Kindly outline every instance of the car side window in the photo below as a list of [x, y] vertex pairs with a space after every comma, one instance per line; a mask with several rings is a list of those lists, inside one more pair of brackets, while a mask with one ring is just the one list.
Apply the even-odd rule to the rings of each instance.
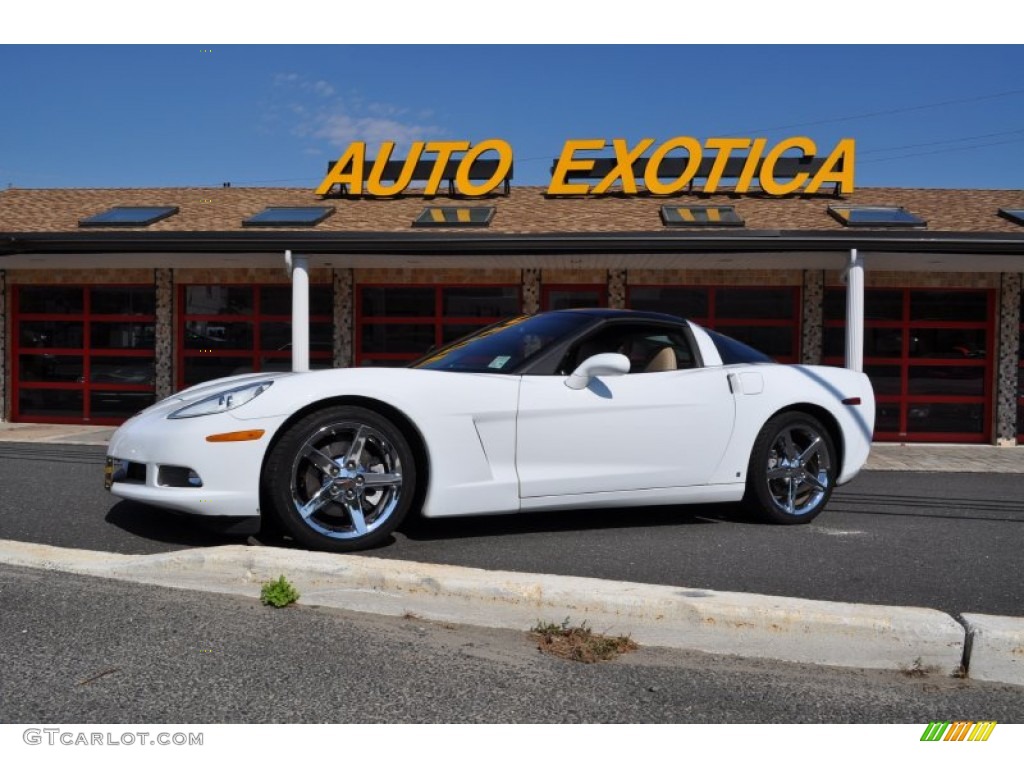
[[669, 327], [645, 324], [613, 324], [600, 329], [579, 342], [570, 349], [559, 367], [561, 373], [568, 375], [586, 359], [596, 354], [611, 352], [627, 355], [630, 361], [630, 373], [653, 373], [693, 368], [696, 364], [696, 359], [688, 339], [682, 332]]

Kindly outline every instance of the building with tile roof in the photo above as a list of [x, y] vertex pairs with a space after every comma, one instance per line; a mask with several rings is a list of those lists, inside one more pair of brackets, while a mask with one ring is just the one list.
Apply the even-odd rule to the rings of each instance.
[[513, 313], [589, 305], [654, 309], [682, 315], [756, 345], [781, 361], [843, 365], [846, 327], [844, 272], [855, 253], [864, 274], [863, 364], [879, 396], [876, 440], [1014, 444], [1024, 437], [1024, 376], [1021, 358], [1021, 276], [1024, 271], [1024, 190], [862, 189], [846, 194], [784, 195], [687, 192], [669, 197], [624, 194], [555, 196], [542, 187], [515, 187], [477, 198], [409, 191], [389, 198], [320, 196], [305, 188], [216, 188], [86, 189], [10, 189], [0, 192], [0, 419], [115, 424], [154, 400], [196, 382], [240, 372], [288, 367], [290, 353], [291, 293], [283, 252], [302, 254], [310, 264], [310, 358], [312, 366], [401, 365], [437, 345]]

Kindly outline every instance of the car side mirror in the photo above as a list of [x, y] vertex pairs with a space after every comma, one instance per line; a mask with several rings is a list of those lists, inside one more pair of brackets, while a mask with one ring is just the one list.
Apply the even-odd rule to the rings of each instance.
[[590, 357], [583, 361], [570, 376], [565, 379], [565, 385], [571, 389], [578, 390], [586, 388], [589, 384], [592, 378], [599, 376], [620, 376], [628, 373], [630, 369], [630, 361], [625, 355], [617, 353], [601, 353]]

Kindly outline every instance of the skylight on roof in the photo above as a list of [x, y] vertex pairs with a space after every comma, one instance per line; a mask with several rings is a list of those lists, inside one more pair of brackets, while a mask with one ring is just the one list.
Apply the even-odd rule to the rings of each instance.
[[491, 206], [431, 206], [424, 209], [413, 222], [413, 226], [420, 227], [487, 227], [493, 218], [495, 208]]
[[833, 217], [845, 226], [852, 227], [918, 227], [925, 226], [927, 222], [902, 207], [890, 206], [854, 206], [830, 205], [827, 210]]
[[1018, 208], [1000, 208], [998, 212], [1000, 216], [1018, 225], [1024, 225], [1024, 209]]
[[161, 220], [169, 217], [179, 212], [179, 208], [175, 206], [117, 206], [95, 215], [78, 221], [79, 227], [102, 226], [124, 226], [128, 227], [147, 226]]
[[333, 213], [335, 209], [331, 206], [315, 206], [311, 207], [269, 207], [243, 221], [243, 226], [315, 226]]
[[663, 205], [660, 210], [663, 223], [667, 226], [691, 227], [744, 226], [744, 220], [738, 215], [733, 206]]

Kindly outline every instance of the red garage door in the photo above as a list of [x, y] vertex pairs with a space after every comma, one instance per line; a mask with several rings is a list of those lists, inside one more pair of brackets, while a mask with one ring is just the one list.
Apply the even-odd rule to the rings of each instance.
[[[970, 289], [885, 289], [865, 290], [864, 370], [872, 380], [878, 401], [875, 440], [981, 443], [990, 441], [992, 425], [994, 336], [994, 291]], [[826, 290], [824, 355], [826, 364], [844, 365], [846, 289], [836, 288]]]
[[674, 314], [733, 337], [769, 355], [780, 362], [795, 363], [799, 357], [800, 309], [800, 291], [795, 287], [697, 286], [638, 286], [629, 286], [627, 300], [629, 308]]
[[84, 286], [24, 285], [15, 287], [12, 315], [14, 327], [12, 357], [13, 398], [12, 415], [13, 421], [118, 424], [154, 401], [155, 289], [151, 286]]

